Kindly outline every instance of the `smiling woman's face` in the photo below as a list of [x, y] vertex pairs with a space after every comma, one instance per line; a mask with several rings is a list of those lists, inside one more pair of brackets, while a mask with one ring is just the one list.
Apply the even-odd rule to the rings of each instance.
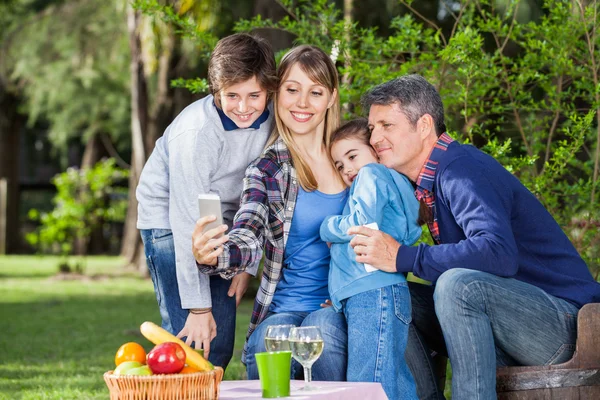
[[280, 85], [277, 101], [277, 109], [279, 117], [285, 126], [294, 134], [307, 134], [316, 132], [319, 127], [322, 129], [327, 111], [333, 104], [336, 95], [335, 90], [333, 93], [324, 86], [311, 80], [298, 64], [294, 64], [290, 69], [291, 70]]

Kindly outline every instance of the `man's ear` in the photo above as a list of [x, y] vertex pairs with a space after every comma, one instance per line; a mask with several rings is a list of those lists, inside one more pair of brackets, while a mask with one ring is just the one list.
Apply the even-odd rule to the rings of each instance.
[[335, 100], [337, 96], [337, 89], [334, 88], [333, 91], [330, 101], [327, 107], [329, 109], [335, 102]]
[[423, 138], [427, 137], [432, 131], [435, 135], [435, 128], [433, 119], [430, 114], [423, 114], [425, 115], [421, 116], [417, 122], [417, 130], [420, 136]]

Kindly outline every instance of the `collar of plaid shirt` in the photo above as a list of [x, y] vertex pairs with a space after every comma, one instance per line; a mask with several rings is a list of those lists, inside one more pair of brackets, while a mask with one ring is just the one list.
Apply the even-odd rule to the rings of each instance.
[[417, 186], [415, 193], [417, 200], [424, 202], [431, 212], [432, 218], [426, 222], [434, 241], [437, 245], [441, 243], [437, 218], [435, 211], [435, 197], [433, 189], [437, 167], [441, 158], [446, 151], [450, 143], [454, 141], [449, 135], [443, 133], [436, 142], [428, 158], [424, 164], [419, 174], [417, 181]]

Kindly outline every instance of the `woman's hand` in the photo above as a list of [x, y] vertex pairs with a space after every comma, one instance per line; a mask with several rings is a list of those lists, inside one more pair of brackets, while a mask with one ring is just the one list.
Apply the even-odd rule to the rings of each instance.
[[205, 226], [210, 223], [216, 220], [216, 216], [207, 216], [199, 219], [196, 224], [192, 237], [192, 252], [198, 264], [216, 266], [218, 257], [223, 251], [223, 244], [229, 240], [229, 236], [225, 235], [218, 237], [226, 231], [227, 227], [226, 225], [222, 225], [204, 232]]
[[186, 344], [191, 346], [191, 342], [195, 342], [195, 349], [204, 349], [204, 358], [208, 359], [210, 351], [210, 342], [216, 337], [217, 333], [216, 324], [211, 311], [201, 314], [194, 314], [190, 311], [184, 327], [177, 336], [178, 338], [187, 337], [185, 341]]

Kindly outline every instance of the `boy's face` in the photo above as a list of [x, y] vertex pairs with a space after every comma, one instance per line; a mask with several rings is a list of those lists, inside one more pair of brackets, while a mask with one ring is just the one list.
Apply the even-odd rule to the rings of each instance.
[[345, 184], [350, 186], [356, 177], [360, 169], [364, 166], [371, 163], [377, 163], [378, 161], [376, 154], [372, 147], [368, 145], [362, 140], [358, 138], [350, 138], [337, 141], [332, 145], [331, 154], [335, 167], [340, 174]]
[[267, 103], [267, 92], [260, 86], [255, 77], [222, 89], [218, 94], [222, 111], [228, 117], [240, 128], [248, 128], [256, 121], [265, 110]]

